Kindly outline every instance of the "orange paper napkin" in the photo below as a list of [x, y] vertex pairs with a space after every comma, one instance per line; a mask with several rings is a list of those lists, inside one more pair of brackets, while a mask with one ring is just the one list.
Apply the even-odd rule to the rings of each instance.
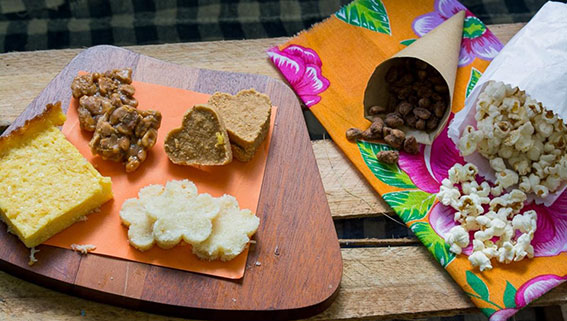
[[72, 99], [62, 131], [70, 142], [98, 169], [101, 174], [112, 178], [114, 199], [103, 205], [100, 212], [88, 215], [88, 221], [75, 223], [69, 228], [49, 239], [45, 244], [69, 249], [71, 244], [92, 244], [96, 246], [95, 253], [145, 263], [228, 278], [235, 279], [243, 277], [247, 257], [248, 249], [234, 259], [228, 262], [199, 260], [192, 252], [189, 245], [179, 246], [165, 251], [156, 246], [149, 251], [141, 252], [128, 245], [127, 228], [120, 223], [119, 212], [123, 201], [129, 198], [134, 198], [142, 187], [152, 184], [164, 184], [170, 180], [189, 179], [195, 183], [200, 193], [210, 193], [214, 198], [227, 194], [235, 196], [241, 208], [248, 208], [255, 212], [257, 207], [266, 164], [276, 109], [272, 111], [271, 127], [268, 136], [251, 161], [245, 163], [236, 160], [225, 166], [195, 168], [176, 165], [170, 162], [164, 150], [164, 138], [169, 131], [180, 126], [183, 115], [191, 107], [197, 104], [206, 103], [210, 95], [181, 89], [134, 81], [133, 85], [136, 90], [135, 97], [139, 102], [139, 109], [152, 109], [160, 111], [163, 117], [156, 144], [150, 151], [147, 158], [135, 172], [126, 174], [123, 164], [104, 160], [98, 156], [93, 156], [88, 145], [93, 133], [80, 130], [77, 110], [78, 100]]

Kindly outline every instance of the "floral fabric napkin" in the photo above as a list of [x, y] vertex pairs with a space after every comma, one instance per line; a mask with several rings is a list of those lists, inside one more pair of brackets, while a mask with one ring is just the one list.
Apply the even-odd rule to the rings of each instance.
[[401, 218], [465, 292], [490, 320], [505, 320], [532, 301], [567, 279], [567, 194], [562, 195], [551, 207], [529, 204], [526, 209], [535, 209], [538, 214], [537, 229], [533, 242], [536, 257], [507, 265], [493, 262], [494, 270], [481, 272], [470, 265], [467, 257], [472, 251], [472, 246], [463, 250], [465, 255], [457, 256], [450, 252], [443, 236], [455, 225], [453, 218], [454, 210], [437, 202], [436, 197], [441, 181], [448, 176], [448, 169], [456, 163], [465, 163], [457, 149], [444, 130], [431, 146], [422, 146], [419, 155], [400, 154], [399, 166], [381, 164], [376, 160], [376, 152], [390, 148], [383, 144], [360, 141], [353, 143], [346, 140], [345, 132], [349, 127], [367, 128], [370, 124], [363, 116], [363, 94], [368, 80], [377, 65], [434, 28], [461, 10], [466, 10], [462, 43], [453, 102], [453, 114], [463, 108], [465, 99], [491, 60], [503, 46], [487, 27], [460, 3], [453, 0], [356, 0], [341, 9], [325, 21], [298, 35], [285, 44], [271, 49], [267, 52], [276, 68], [280, 71], [300, 98], [327, 130], [335, 142], [374, 188]]

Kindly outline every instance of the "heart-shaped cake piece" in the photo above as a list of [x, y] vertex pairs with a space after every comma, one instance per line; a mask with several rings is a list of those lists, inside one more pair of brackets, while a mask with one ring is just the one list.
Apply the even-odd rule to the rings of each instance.
[[269, 97], [252, 89], [239, 91], [236, 95], [232, 95], [225, 93], [216, 93], [211, 96], [208, 103], [219, 111], [226, 125], [229, 136], [234, 157], [241, 161], [249, 161], [254, 155], [256, 151], [267, 135], [269, 129], [271, 110], [272, 106]]
[[232, 153], [226, 128], [222, 118], [214, 107], [206, 105], [196, 105], [188, 111], [184, 115], [181, 127], [171, 130], [165, 139], [165, 151], [171, 161], [176, 164], [183, 165], [224, 165], [232, 162]]

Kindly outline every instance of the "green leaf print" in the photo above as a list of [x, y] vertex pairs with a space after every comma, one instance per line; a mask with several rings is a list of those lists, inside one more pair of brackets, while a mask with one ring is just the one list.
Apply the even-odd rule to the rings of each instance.
[[417, 188], [406, 173], [401, 170], [397, 164], [393, 165], [381, 163], [377, 160], [376, 155], [379, 152], [385, 150], [393, 150], [390, 146], [383, 144], [366, 142], [364, 141], [358, 141], [357, 145], [366, 164], [376, 177], [381, 181], [389, 185], [401, 188]]
[[432, 228], [429, 223], [421, 222], [416, 222], [410, 226], [411, 229], [419, 240], [420, 240], [433, 255], [438, 262], [445, 268], [455, 257], [455, 254], [449, 251], [449, 246], [445, 242]]
[[382, 195], [383, 198], [405, 223], [424, 218], [435, 201], [436, 195], [427, 193], [419, 190], [413, 191], [403, 191], [387, 193]]
[[468, 284], [472, 289], [479, 297], [481, 299], [485, 301], [490, 302], [489, 299], [489, 291], [485, 283], [477, 276], [472, 272], [470, 271], [466, 271], [466, 280]]
[[503, 301], [506, 309], [507, 308], [516, 308], [516, 305], [515, 298], [517, 290], [516, 289], [512, 284], [507, 281], [506, 282], [506, 286], [504, 294]]
[[471, 92], [474, 88], [482, 74], [480, 71], [473, 67], [471, 69], [471, 73], [467, 87], [466, 92], [466, 97], [468, 97]]
[[496, 313], [497, 310], [490, 308], [482, 308], [480, 309], [483, 314], [488, 317], [495, 313]]
[[418, 39], [408, 39], [401, 41], [400, 44], [407, 46], [411, 45], [411, 44], [417, 40]]
[[389, 35], [391, 35], [391, 32], [389, 18], [385, 8], [381, 0], [356, 0], [343, 7], [335, 13], [336, 17], [352, 25], [365, 28], [370, 30]]

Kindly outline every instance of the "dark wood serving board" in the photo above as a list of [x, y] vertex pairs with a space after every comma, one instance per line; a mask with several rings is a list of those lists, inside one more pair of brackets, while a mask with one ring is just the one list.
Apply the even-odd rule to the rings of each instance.
[[112, 46], [97, 46], [81, 52], [58, 74], [7, 130], [6, 134], [43, 110], [45, 105], [59, 100], [66, 109], [71, 99], [70, 84], [79, 71], [104, 71], [112, 68], [131, 67], [135, 80], [207, 93], [218, 91], [233, 93], [252, 87], [269, 95], [274, 105], [278, 106], [273, 135], [257, 211], [261, 224], [255, 236], [256, 242], [249, 253], [246, 272], [243, 279], [235, 281], [92, 254], [83, 256], [69, 250], [41, 245], [39, 263], [28, 267], [29, 250], [14, 236], [0, 228], [0, 268], [26, 280], [87, 298], [136, 309], [195, 318], [278, 319], [307, 317], [325, 309], [337, 293], [342, 273], [342, 261], [337, 237], [305, 124], [296, 96], [283, 82], [266, 76], [199, 69], [172, 64]]

